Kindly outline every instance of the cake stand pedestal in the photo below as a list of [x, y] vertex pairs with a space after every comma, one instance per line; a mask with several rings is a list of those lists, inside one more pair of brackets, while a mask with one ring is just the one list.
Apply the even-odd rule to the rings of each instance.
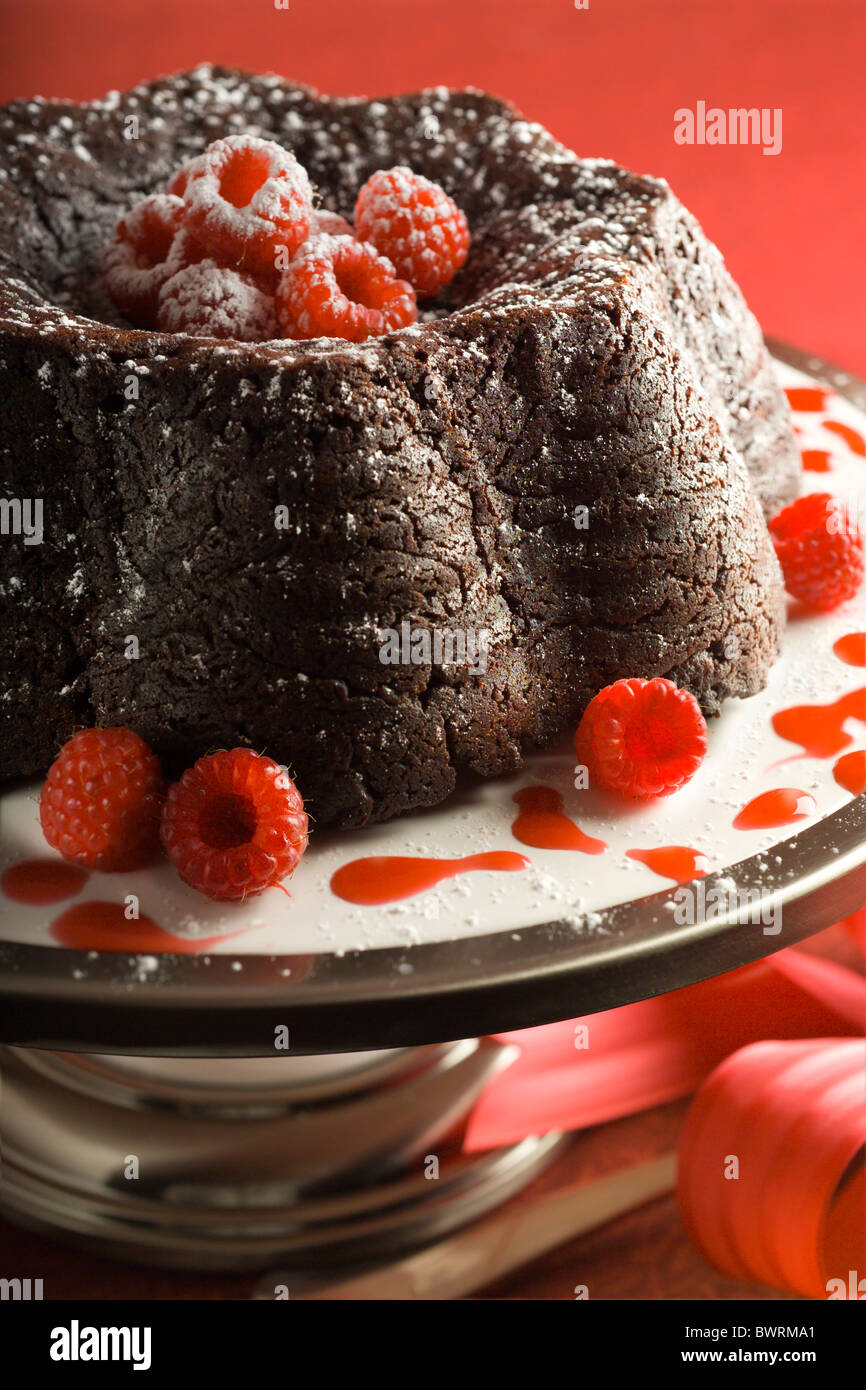
[[456, 1140], [463, 1120], [489, 1079], [512, 1060], [516, 1050], [487, 1038], [402, 1050], [307, 1059], [203, 1060], [123, 1058], [6, 1048], [0, 1050], [3, 1083], [0, 1209], [14, 1221], [104, 1254], [146, 1264], [197, 1269], [261, 1269], [277, 1262], [302, 1271], [355, 1261], [370, 1261], [431, 1240], [481, 1216], [519, 1191], [559, 1153], [565, 1140], [556, 1133], [472, 1157], [461, 1156]]

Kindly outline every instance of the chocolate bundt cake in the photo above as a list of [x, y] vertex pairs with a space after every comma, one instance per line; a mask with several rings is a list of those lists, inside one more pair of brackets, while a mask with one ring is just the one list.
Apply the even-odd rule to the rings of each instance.
[[[602, 686], [620, 677], [665, 675], [695, 693], [705, 711], [760, 689], [776, 653], [783, 616], [781, 579], [763, 519], [795, 495], [800, 462], [759, 329], [714, 247], [664, 183], [574, 155], [502, 101], [475, 91], [435, 91], [383, 100], [331, 99], [275, 78], [205, 67], [87, 105], [31, 100], [0, 113], [0, 424], [3, 574], [2, 777], [44, 772], [71, 731], [86, 725], [126, 724], [183, 766], [211, 748], [246, 743], [290, 766], [317, 822], [355, 826], [442, 801], [462, 768], [490, 776], [516, 768], [524, 751], [563, 733]], [[216, 138], [241, 131], [276, 140], [295, 151], [326, 206], [350, 218], [357, 189], [374, 170], [402, 163], [442, 185], [466, 213], [474, 240], [466, 266], [412, 327], [357, 345], [331, 339], [254, 344], [132, 329], [106, 298], [97, 267], [118, 216]]]

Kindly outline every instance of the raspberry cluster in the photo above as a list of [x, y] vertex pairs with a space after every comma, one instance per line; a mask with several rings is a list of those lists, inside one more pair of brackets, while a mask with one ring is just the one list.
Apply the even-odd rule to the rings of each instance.
[[81, 730], [68, 741], [49, 771], [40, 798], [40, 816], [44, 837], [65, 859], [85, 867], [110, 872], [142, 868], [156, 859], [161, 842], [183, 881], [214, 900], [241, 900], [258, 894], [292, 874], [307, 846], [308, 820], [299, 791], [286, 772], [272, 760], [242, 747], [201, 758], [167, 792], [159, 760], [137, 734], [123, 728]]
[[151, 194], [120, 219], [103, 259], [106, 290], [122, 313], [137, 327], [253, 342], [328, 336], [359, 342], [409, 325], [417, 319], [416, 294], [433, 295], [450, 281], [466, 260], [471, 236], [464, 214], [440, 186], [404, 167], [375, 172], [360, 189], [355, 208], [355, 227], [333, 210], [313, 207], [313, 192], [306, 171], [291, 152], [275, 142], [237, 134], [217, 141], [176, 171], [163, 193]]

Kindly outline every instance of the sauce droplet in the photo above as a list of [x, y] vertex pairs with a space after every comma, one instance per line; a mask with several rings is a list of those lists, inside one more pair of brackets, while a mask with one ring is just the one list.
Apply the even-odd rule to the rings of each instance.
[[866, 751], [859, 750], [846, 753], [836, 761], [833, 770], [834, 778], [839, 785], [854, 795], [866, 794]]
[[42, 905], [73, 897], [80, 892], [89, 875], [87, 870], [77, 865], [53, 858], [39, 858], [20, 862], [6, 869], [0, 879], [0, 886], [5, 896], [17, 902], [28, 905]]
[[825, 704], [796, 706], [780, 711], [772, 717], [772, 726], [779, 736], [789, 741], [800, 744], [806, 756], [825, 758], [838, 753], [852, 741], [852, 736], [843, 730], [845, 719], [854, 718], [866, 723], [866, 687], [847, 693], [835, 701]]
[[817, 387], [791, 387], [784, 390], [792, 410], [802, 412], [810, 412], [823, 411], [826, 407], [827, 400], [829, 393], [824, 389]]
[[833, 652], [841, 660], [847, 664], [854, 666], [866, 666], [866, 632], [852, 632], [841, 637], [833, 644]]
[[832, 471], [829, 452], [822, 450], [805, 450], [801, 452], [803, 470], [824, 473]]
[[225, 935], [203, 938], [180, 937], [166, 931], [142, 913], [137, 920], [126, 919], [123, 905], [107, 901], [98, 900], [73, 905], [55, 919], [50, 928], [51, 934], [62, 945], [78, 949], [153, 954], [169, 953], [196, 954], [207, 951], [225, 939]]
[[603, 853], [608, 847], [605, 842], [587, 835], [563, 812], [563, 797], [555, 788], [539, 785], [525, 788], [515, 793], [512, 799], [521, 808], [512, 825], [512, 833], [517, 840], [529, 846], [543, 849], [574, 850], [593, 855]]
[[775, 788], [752, 799], [738, 814], [733, 821], [734, 828], [745, 830], [770, 828], [794, 823], [813, 815], [817, 809], [815, 799], [808, 793], [795, 788]]
[[866, 457], [866, 441], [858, 431], [847, 425], [836, 421], [824, 421], [823, 428], [843, 439], [853, 453], [861, 457]]
[[710, 866], [708, 857], [700, 851], [684, 846], [672, 845], [649, 849], [632, 849], [627, 851], [627, 857], [643, 863], [659, 875], [682, 883], [705, 876]]
[[532, 867], [525, 856], [510, 851], [496, 851], [477, 854], [453, 859], [393, 856], [372, 856], [358, 859], [345, 864], [333, 874], [330, 884], [333, 894], [347, 901], [363, 905], [375, 905], [399, 900], [424, 892], [444, 880], [468, 872], [480, 870], [517, 871]]

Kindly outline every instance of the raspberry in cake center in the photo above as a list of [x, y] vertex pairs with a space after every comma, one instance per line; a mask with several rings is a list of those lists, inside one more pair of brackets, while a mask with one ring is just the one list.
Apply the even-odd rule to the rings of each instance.
[[236, 208], [247, 207], [269, 176], [269, 161], [260, 151], [250, 148], [239, 148], [233, 151], [219, 177], [219, 191], [222, 198]]

